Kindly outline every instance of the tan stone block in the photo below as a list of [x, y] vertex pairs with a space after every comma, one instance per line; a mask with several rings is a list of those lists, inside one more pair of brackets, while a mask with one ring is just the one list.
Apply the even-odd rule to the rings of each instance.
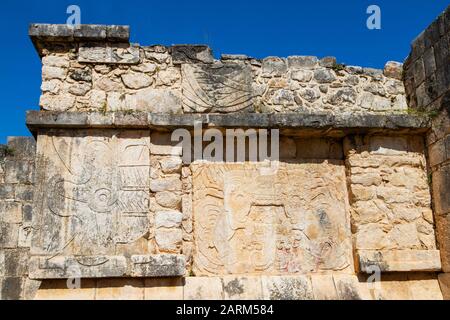
[[73, 289], [68, 287], [67, 280], [46, 280], [42, 281], [41, 285], [33, 299], [36, 300], [94, 300], [96, 291], [96, 280], [88, 279], [81, 279], [80, 282], [81, 287]]
[[18, 202], [8, 201], [0, 201], [0, 221], [7, 223], [21, 223], [22, 221], [22, 204]]
[[148, 278], [144, 279], [145, 283], [144, 292], [144, 300], [183, 300], [183, 278], [175, 277], [173, 278]]
[[440, 139], [428, 146], [428, 152], [429, 162], [430, 166], [434, 166], [444, 162], [446, 160], [446, 150], [445, 139]]
[[338, 297], [334, 282], [332, 275], [312, 275], [311, 278], [312, 285], [314, 297], [315, 300], [337, 300]]
[[109, 278], [105, 279], [97, 279], [96, 300], [140, 300], [144, 299], [144, 279], [120, 278]]
[[295, 141], [291, 138], [287, 137], [281, 137], [279, 143], [279, 153], [280, 159], [295, 159], [296, 155], [296, 145]]
[[168, 155], [181, 156], [183, 151], [181, 146], [178, 146], [179, 141], [171, 141], [171, 134], [168, 133], [152, 132], [151, 135], [150, 151], [152, 155]]
[[443, 297], [444, 300], [450, 300], [450, 273], [442, 273], [438, 275], [438, 279], [440, 287]]
[[450, 272], [450, 215], [435, 215], [436, 233], [436, 237], [438, 245], [440, 250], [442, 267], [443, 272]]
[[222, 276], [223, 290], [224, 300], [261, 300], [263, 297], [262, 288], [261, 277], [257, 276], [247, 276], [243, 277], [239, 276]]
[[375, 136], [370, 138], [370, 150], [371, 154], [382, 155], [394, 155], [405, 154], [408, 149], [408, 141], [406, 137], [397, 137], [379, 136]]
[[362, 250], [358, 250], [357, 253], [361, 272], [373, 273], [369, 268], [371, 266], [378, 266], [382, 272], [397, 272], [404, 271], [402, 272], [425, 271], [439, 271], [441, 267], [440, 255], [439, 250], [386, 250], [382, 251]]
[[383, 249], [389, 246], [389, 242], [387, 238], [387, 235], [382, 226], [374, 223], [369, 223], [371, 224], [359, 225], [357, 226], [357, 230], [354, 236], [355, 240], [356, 249], [377, 250]]
[[432, 189], [433, 195], [434, 207], [436, 214], [441, 215], [445, 214], [450, 213], [450, 165], [447, 165], [440, 168], [432, 173]]
[[264, 300], [314, 300], [313, 290], [310, 277], [303, 275], [297, 276], [261, 276], [263, 296]]
[[381, 281], [372, 285], [374, 298], [376, 300], [411, 300], [412, 298], [411, 292], [410, 292], [406, 275], [397, 274], [393, 274], [387, 275], [381, 274]]
[[219, 277], [185, 277], [184, 294], [184, 300], [223, 300], [223, 291], [222, 282]]

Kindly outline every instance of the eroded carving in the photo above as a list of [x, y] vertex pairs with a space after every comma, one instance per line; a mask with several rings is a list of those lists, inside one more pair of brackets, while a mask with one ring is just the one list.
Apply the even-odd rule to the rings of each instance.
[[182, 64], [182, 96], [183, 107], [186, 112], [218, 112], [223, 113], [234, 112], [249, 109], [252, 105], [252, 92], [251, 88], [252, 78], [250, 68], [245, 64], [217, 62], [213, 64]]
[[193, 196], [194, 232], [196, 251], [194, 262], [194, 270], [196, 274], [206, 275], [231, 273], [236, 274], [258, 273], [271, 274], [302, 273], [332, 270], [352, 271], [349, 211], [346, 192], [344, 167], [341, 162], [331, 163], [313, 163], [281, 164], [279, 170], [272, 175], [262, 175], [257, 164], [193, 164]]

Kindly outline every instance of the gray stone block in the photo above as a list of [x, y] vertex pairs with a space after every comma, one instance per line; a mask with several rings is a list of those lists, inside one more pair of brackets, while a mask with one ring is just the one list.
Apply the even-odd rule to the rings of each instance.
[[165, 254], [158, 255], [135, 255], [131, 256], [132, 270], [131, 275], [135, 277], [170, 277], [183, 276], [185, 273], [185, 258], [183, 255]]
[[14, 184], [0, 184], [0, 199], [14, 199]]
[[83, 25], [75, 26], [73, 29], [73, 36], [75, 40], [92, 41], [90, 40], [97, 41], [102, 40], [106, 40], [107, 30], [107, 26], [101, 25], [95, 25], [81, 24]]
[[194, 63], [213, 63], [214, 61], [211, 49], [205, 45], [173, 45], [171, 49], [172, 60], [173, 64]]
[[35, 155], [36, 151], [36, 140], [32, 137], [8, 137], [8, 147], [10, 148], [12, 155], [15, 159], [25, 159], [34, 160]]
[[0, 222], [0, 248], [16, 248], [18, 244], [19, 228], [19, 224]]
[[5, 183], [21, 183], [28, 184], [33, 183], [33, 176], [34, 164], [28, 160], [5, 160]]
[[21, 298], [23, 278], [19, 277], [6, 277], [1, 280], [0, 285], [1, 294], [0, 297], [3, 300], [20, 300]]

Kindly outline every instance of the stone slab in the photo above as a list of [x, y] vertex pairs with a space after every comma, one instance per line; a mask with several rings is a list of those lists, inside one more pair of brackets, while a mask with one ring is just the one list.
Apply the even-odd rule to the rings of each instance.
[[[328, 131], [337, 130], [347, 130], [347, 133], [360, 133], [381, 130], [386, 134], [391, 131], [399, 131], [407, 133], [424, 133], [431, 126], [427, 118], [411, 115], [370, 115], [318, 113], [314, 114], [303, 113], [267, 114], [246, 113], [242, 114], [188, 114], [176, 115], [136, 112], [130, 117], [126, 117], [123, 113], [115, 112], [107, 116], [95, 115], [88, 113], [45, 111], [27, 111], [26, 124], [32, 132], [47, 128], [66, 128], [77, 129], [98, 127], [103, 128], [131, 128], [136, 129], [151, 128], [155, 129], [192, 128], [196, 122], [202, 122], [204, 127], [233, 128], [255, 128], [304, 129]], [[121, 120], [117, 120], [120, 116]]]
[[440, 252], [439, 250], [386, 250], [382, 251], [368, 250], [358, 250], [357, 253], [361, 272], [371, 273], [374, 271], [368, 267], [375, 266], [379, 268], [381, 272], [397, 272], [438, 271], [441, 269]]
[[153, 278], [145, 279], [144, 292], [144, 300], [183, 300], [183, 278], [179, 277], [174, 278]]
[[158, 255], [135, 255], [131, 256], [132, 268], [131, 275], [135, 277], [170, 277], [183, 276], [185, 273], [185, 267], [186, 263], [183, 255], [162, 254]]

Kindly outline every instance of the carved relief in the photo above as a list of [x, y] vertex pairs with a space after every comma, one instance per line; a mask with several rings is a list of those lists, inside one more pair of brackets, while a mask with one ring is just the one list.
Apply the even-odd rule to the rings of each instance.
[[343, 163], [313, 163], [281, 164], [279, 169], [274, 175], [262, 175], [259, 170], [261, 165], [251, 164], [193, 164], [193, 196], [194, 234], [196, 250], [194, 261], [194, 272], [199, 275], [264, 273], [265, 274], [286, 274], [328, 271], [352, 271], [352, 262], [349, 212]]
[[245, 64], [216, 62], [213, 64], [183, 64], [181, 68], [182, 70], [182, 90], [183, 96], [182, 101], [185, 112], [218, 112], [223, 113], [234, 112], [244, 110], [252, 106], [252, 93], [251, 86], [252, 80], [250, 68]]
[[[148, 246], [137, 246], [142, 249], [136, 253], [134, 243], [147, 239], [150, 231], [149, 210], [149, 188], [150, 170], [149, 147], [149, 131], [135, 131], [121, 132], [106, 131], [100, 132], [78, 133], [73, 136], [65, 132], [39, 136], [38, 147], [38, 181], [35, 229], [32, 247], [33, 254], [45, 257], [45, 265], [56, 265], [52, 260], [59, 259], [67, 263], [75, 261], [84, 267], [103, 265], [116, 256], [127, 252], [131, 254], [147, 254]], [[118, 272], [103, 270], [105, 276], [115, 276]]]

